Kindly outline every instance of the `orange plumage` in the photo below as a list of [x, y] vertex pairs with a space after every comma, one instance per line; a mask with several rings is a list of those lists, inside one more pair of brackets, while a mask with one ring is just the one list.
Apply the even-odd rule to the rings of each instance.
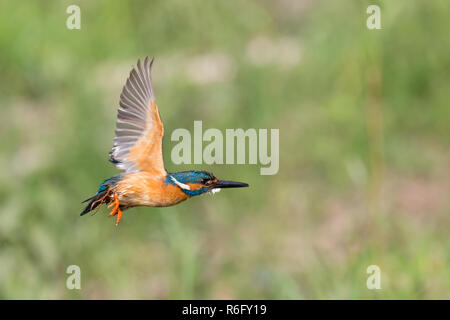
[[107, 179], [101, 184], [97, 194], [85, 201], [89, 202], [81, 214], [82, 215], [104, 204], [108, 204], [112, 209], [110, 216], [117, 216], [116, 224], [118, 224], [122, 216], [122, 211], [135, 206], [166, 207], [177, 204], [191, 197], [208, 192], [216, 192], [223, 188], [245, 187], [249, 184], [230, 181], [217, 180], [212, 174], [204, 171], [189, 171], [174, 173], [167, 173], [163, 163], [162, 142], [164, 130], [154, 96], [151, 73], [153, 62], [146, 57], [143, 64], [138, 60], [137, 67], [132, 69], [120, 96], [114, 143], [110, 156], [110, 161], [125, 172]]

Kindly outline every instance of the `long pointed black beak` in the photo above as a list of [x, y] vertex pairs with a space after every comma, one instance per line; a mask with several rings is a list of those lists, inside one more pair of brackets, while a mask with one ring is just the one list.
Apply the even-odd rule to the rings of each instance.
[[247, 187], [250, 186], [246, 183], [237, 182], [231, 181], [219, 180], [214, 184], [214, 188], [234, 188]]

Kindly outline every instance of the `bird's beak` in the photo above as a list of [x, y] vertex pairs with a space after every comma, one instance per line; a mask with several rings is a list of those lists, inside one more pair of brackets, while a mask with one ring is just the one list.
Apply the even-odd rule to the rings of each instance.
[[238, 182], [231, 181], [219, 180], [215, 183], [214, 184], [214, 188], [235, 188], [246, 187], [250, 186], [246, 183]]

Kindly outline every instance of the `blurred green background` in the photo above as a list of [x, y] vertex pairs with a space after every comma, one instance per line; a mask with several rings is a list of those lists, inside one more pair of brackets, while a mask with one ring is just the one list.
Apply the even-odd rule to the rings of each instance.
[[[337, 299], [450, 298], [450, 194], [450, 89], [450, 8], [447, 1], [315, 1], [311, 0], [237, 1], [75, 1], [0, 1], [0, 229], [0, 299], [200, 298]], [[80, 217], [81, 201], [95, 193], [100, 181], [119, 172], [107, 160], [111, 148], [120, 91], [133, 64], [147, 55], [156, 57], [153, 75], [156, 97], [165, 127], [164, 151], [167, 170], [203, 169], [214, 172], [218, 177], [249, 182], [250, 189], [226, 190], [213, 197], [202, 196], [170, 208], [137, 208], [126, 211], [118, 228], [103, 207], [94, 217]], [[260, 176], [260, 165], [174, 165], [170, 160], [172, 130], [179, 128], [193, 129], [193, 120], [203, 120], [203, 128], [280, 128], [280, 171], [274, 176]], [[373, 263], [381, 268], [381, 290], [366, 289], [366, 268]], [[66, 289], [66, 268], [73, 264], [81, 267], [81, 290]], [[81, 7], [81, 30], [66, 29], [67, 7], [73, 3]], [[367, 30], [368, 4], [380, 4], [382, 30]]]

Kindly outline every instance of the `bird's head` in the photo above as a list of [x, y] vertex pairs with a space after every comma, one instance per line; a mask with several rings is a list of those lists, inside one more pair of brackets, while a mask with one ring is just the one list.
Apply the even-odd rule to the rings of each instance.
[[166, 178], [166, 182], [176, 186], [180, 188], [183, 192], [189, 196], [194, 196], [202, 194], [208, 192], [213, 194], [219, 191], [224, 188], [231, 188], [248, 187], [249, 185], [245, 183], [230, 181], [221, 180], [217, 179], [214, 175], [208, 172], [204, 171], [184, 171], [182, 172], [172, 173], [168, 174]]

